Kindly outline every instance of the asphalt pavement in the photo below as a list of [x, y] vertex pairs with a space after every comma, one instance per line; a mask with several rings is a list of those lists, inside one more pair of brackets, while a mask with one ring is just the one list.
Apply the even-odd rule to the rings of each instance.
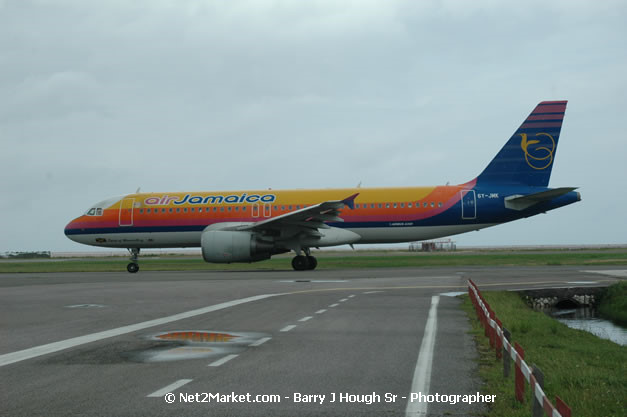
[[[525, 268], [416, 268], [294, 272], [290, 271], [97, 273], [0, 274], [0, 416], [251, 416], [255, 415], [302, 416], [468, 415], [482, 411], [491, 393], [482, 392], [476, 369], [474, 344], [468, 333], [469, 323], [454, 293], [466, 290], [466, 280], [471, 277], [483, 290], [608, 285], [620, 278], [621, 273], [605, 267], [605, 275], [582, 268], [556, 267]], [[469, 403], [473, 396], [484, 401]]]

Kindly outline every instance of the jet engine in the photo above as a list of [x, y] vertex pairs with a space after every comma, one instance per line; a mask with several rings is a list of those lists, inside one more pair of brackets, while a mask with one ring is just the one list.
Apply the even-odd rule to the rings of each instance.
[[273, 251], [273, 245], [256, 239], [255, 233], [244, 231], [207, 230], [202, 233], [201, 240], [202, 255], [206, 262], [219, 263], [244, 262], [254, 262], [269, 259]]

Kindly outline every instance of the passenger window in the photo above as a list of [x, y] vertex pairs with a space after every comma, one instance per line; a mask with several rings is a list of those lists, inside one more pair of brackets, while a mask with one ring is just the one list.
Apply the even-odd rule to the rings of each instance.
[[412, 202], [408, 203], [408, 208], [412, 208], [412, 203], [410, 203]]
[[300, 205], [297, 205], [296, 208], [297, 210], [300, 209]]
[[423, 205], [424, 208], [427, 208], [428, 207], [428, 203], [426, 202], [424, 202]]
[[442, 207], [442, 203], [440, 201], [438, 204], [438, 207]]
[[165, 207], [164, 209], [163, 207], [161, 210], [162, 213], [165, 213], [166, 211]]
[[217, 212], [217, 207], [213, 207], [213, 211], [216, 212]]
[[143, 214], [143, 211], [145, 210], [141, 209], [140, 210], [140, 214]]
[[203, 208], [201, 207], [199, 207], [198, 210], [199, 213], [203, 211]]
[[400, 207], [403, 208], [404, 208], [404, 203], [400, 203]]
[[170, 208], [169, 211], [171, 214], [173, 212], [173, 208]]
[[246, 207], [244, 207], [246, 206], [242, 207], [242, 211], [246, 211]]
[[185, 208], [182, 210], [186, 213], [189, 211], [187, 210], [189, 209]]
[[375, 204], [373, 202], [371, 205], [371, 208], [375, 209], [373, 208], [375, 208]]
[[288, 207], [289, 211], [293, 210], [292, 209], [292, 206], [291, 205]]
[[232, 211], [232, 207], [230, 205], [228, 208], [229, 213], [230, 212]]
[[239, 206], [236, 206], [235, 209], [236, 212], [239, 211]]
[[147, 209], [147, 211], [146, 211], [148, 214], [151, 213], [151, 209]]
[[192, 213], [195, 212], [195, 208], [193, 206], [190, 210]]
[[224, 212], [224, 207], [221, 207], [220, 210], [222, 212]]
[[177, 208], [176, 211], [178, 214], [180, 212], [180, 208]]
[[382, 208], [382, 203], [379, 203], [378, 206], [378, 208]]
[[432, 208], [436, 206], [435, 205], [434, 202], [431, 202], [431, 206]]
[[393, 206], [393, 208], [397, 208], [397, 203], [394, 203]]

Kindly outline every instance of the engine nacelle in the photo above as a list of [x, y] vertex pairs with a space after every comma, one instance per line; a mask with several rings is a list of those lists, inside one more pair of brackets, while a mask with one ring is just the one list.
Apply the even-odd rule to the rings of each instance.
[[253, 233], [245, 231], [206, 230], [202, 233], [201, 240], [202, 255], [206, 262], [219, 263], [244, 262], [252, 262], [264, 260], [270, 258], [272, 251], [272, 245], [267, 243], [261, 242], [256, 239]]

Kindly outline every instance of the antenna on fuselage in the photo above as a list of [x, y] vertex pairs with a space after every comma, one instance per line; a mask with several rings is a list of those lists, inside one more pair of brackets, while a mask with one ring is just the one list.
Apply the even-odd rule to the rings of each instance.
[[135, 193], [135, 194], [139, 194], [140, 192], [140, 188], [142, 187], [138, 187]]

